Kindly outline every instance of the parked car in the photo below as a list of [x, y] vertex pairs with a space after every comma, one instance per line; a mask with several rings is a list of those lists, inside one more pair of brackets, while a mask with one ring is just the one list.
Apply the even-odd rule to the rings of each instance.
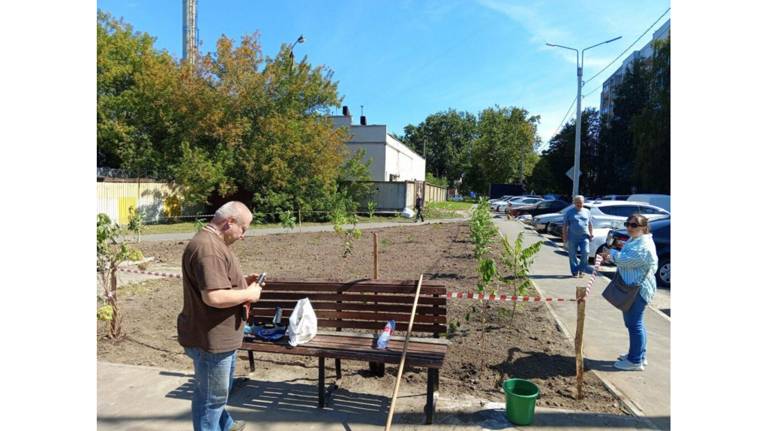
[[511, 196], [509, 197], [497, 200], [494, 202], [490, 203], [491, 210], [494, 211], [500, 211], [499, 207], [503, 205], [504, 206], [505, 206], [510, 202], [514, 202], [519, 201], [527, 197], [524, 196]]
[[618, 195], [613, 194], [609, 195], [605, 195], [598, 198], [598, 200], [604, 201], [607, 200], [620, 200], [624, 201], [628, 200], [629, 196], [630, 195]]
[[555, 213], [543, 214], [532, 217], [532, 224], [537, 232], [543, 233], [548, 232], [549, 228], [549, 223], [553, 221], [562, 220], [565, 211], [571, 207], [569, 205], [558, 212]]
[[563, 227], [563, 218], [562, 216], [558, 219], [556, 219], [549, 222], [546, 229], [546, 232], [555, 236], [559, 238], [562, 237]]
[[502, 201], [509, 199], [520, 197], [522, 197], [523, 196], [505, 195], [498, 198], [496, 198], [489, 200], [489, 204], [493, 205], [494, 204], [500, 203]]
[[658, 194], [634, 194], [629, 196], [628, 200], [637, 202], [641, 202], [663, 208], [667, 211], [671, 211], [671, 199], [670, 195]]
[[[650, 220], [658, 218], [667, 217], [671, 214], [661, 208], [639, 202], [621, 201], [594, 201], [589, 203], [584, 203], [584, 208], [589, 209], [592, 217], [593, 232], [593, 236], [597, 237], [596, 231], [599, 229], [618, 229], [622, 227], [624, 222], [630, 215], [638, 213], [648, 217]], [[556, 218], [548, 221], [549, 225], [546, 230], [558, 236], [562, 236], [562, 218], [566, 211], [574, 206], [569, 204]], [[534, 226], [538, 228], [540, 221], [534, 221]], [[602, 243], [591, 249], [596, 251]], [[594, 252], [589, 254], [594, 257]]]
[[514, 199], [507, 202], [503, 202], [496, 205], [496, 211], [505, 213], [509, 210], [519, 207], [533, 205], [537, 204], [543, 201], [543, 199], [539, 197], [524, 197], [522, 198]]
[[[671, 285], [671, 239], [670, 235], [671, 227], [671, 217], [649, 220], [650, 229], [656, 248], [657, 256], [659, 260], [658, 267], [656, 274], [657, 284], [662, 287], [669, 288]], [[627, 231], [623, 229], [612, 230], [608, 233], [605, 246], [621, 250], [624, 244], [629, 238]]]
[[569, 205], [567, 202], [560, 200], [544, 200], [532, 205], [528, 205], [510, 208], [507, 212], [508, 216], [516, 217], [525, 214], [529, 214], [533, 217], [543, 214], [558, 212]]
[[571, 201], [570, 197], [556, 194], [546, 194], [541, 197], [545, 200], [556, 200]]

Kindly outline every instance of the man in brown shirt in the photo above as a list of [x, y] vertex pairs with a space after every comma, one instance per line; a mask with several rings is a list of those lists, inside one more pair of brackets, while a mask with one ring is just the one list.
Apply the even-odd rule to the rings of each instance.
[[259, 301], [262, 286], [257, 285], [258, 273], [243, 277], [238, 260], [229, 247], [238, 240], [243, 239], [246, 231], [252, 220], [252, 214], [242, 202], [232, 201], [225, 204], [216, 211], [211, 222], [198, 232], [187, 245], [182, 256], [182, 266], [184, 301], [182, 310], [177, 319], [178, 340], [194, 363], [195, 375], [192, 402], [193, 427], [195, 431], [239, 431], [244, 429], [244, 421], [234, 421], [225, 409], [234, 376], [236, 356], [236, 351], [241, 345], [245, 323], [243, 319], [243, 307], [245, 303]]

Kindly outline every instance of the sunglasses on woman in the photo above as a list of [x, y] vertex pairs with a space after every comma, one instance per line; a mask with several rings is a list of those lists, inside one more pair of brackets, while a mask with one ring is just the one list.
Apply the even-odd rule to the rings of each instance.
[[630, 227], [635, 228], [642, 227], [645, 225], [641, 225], [637, 223], [633, 222], [625, 222], [624, 225], [626, 227]]

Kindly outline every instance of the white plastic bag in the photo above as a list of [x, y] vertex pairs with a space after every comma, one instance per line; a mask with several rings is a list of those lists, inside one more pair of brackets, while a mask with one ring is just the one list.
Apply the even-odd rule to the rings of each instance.
[[401, 213], [401, 216], [405, 218], [412, 218], [415, 214], [413, 210], [407, 207], [405, 207]]
[[289, 344], [294, 347], [300, 344], [303, 344], [311, 340], [317, 333], [317, 319], [312, 306], [308, 298], [303, 298], [298, 301], [289, 318], [289, 324], [286, 332], [289, 337]]

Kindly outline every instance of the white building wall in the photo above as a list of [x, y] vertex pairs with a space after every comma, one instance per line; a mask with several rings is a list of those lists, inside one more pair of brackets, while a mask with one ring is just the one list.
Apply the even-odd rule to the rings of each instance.
[[386, 173], [385, 163], [386, 159], [385, 145], [377, 143], [353, 142], [346, 142], [347, 149], [350, 151], [350, 155], [354, 154], [357, 150], [362, 149], [366, 151], [364, 161], [372, 160], [369, 170], [373, 181], [388, 181], [388, 177]]
[[366, 150], [366, 160], [372, 160], [371, 174], [373, 181], [391, 181], [393, 177], [397, 181], [425, 181], [425, 162], [423, 158], [405, 145], [387, 133], [386, 125], [351, 125], [351, 117], [335, 116], [331, 118], [335, 127], [346, 127], [351, 138], [346, 144], [349, 150], [353, 153], [361, 148]]

